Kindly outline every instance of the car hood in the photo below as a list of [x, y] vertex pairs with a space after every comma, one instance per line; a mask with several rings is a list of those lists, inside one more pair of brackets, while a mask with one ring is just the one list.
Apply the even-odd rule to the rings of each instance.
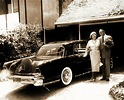
[[32, 73], [36, 70], [34, 69], [41, 65], [47, 63], [51, 62], [55, 60], [57, 60], [63, 57], [53, 56], [30, 56], [32, 57], [28, 57], [15, 60], [14, 61], [6, 62], [7, 63], [3, 65], [7, 67], [8, 65], [8, 69], [12, 72], [10, 73], [19, 74], [25, 74], [23, 75], [30, 73]]
[[9, 65], [13, 63], [16, 64], [18, 62], [22, 61], [27, 60], [27, 59], [31, 61], [32, 64], [37, 63], [38, 64], [54, 61], [52, 60], [56, 60], [61, 58], [63, 57], [55, 56], [29, 56], [31, 57], [27, 57], [23, 58], [10, 61], [4, 63], [4, 66]]

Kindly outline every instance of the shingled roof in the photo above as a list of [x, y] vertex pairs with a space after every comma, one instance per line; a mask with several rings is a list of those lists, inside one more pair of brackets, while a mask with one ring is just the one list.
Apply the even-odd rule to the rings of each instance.
[[96, 23], [101, 23], [122, 22], [124, 21], [124, 0], [73, 0], [68, 7], [64, 11], [61, 15], [57, 20], [55, 23], [55, 25], [72, 24], [79, 24]]

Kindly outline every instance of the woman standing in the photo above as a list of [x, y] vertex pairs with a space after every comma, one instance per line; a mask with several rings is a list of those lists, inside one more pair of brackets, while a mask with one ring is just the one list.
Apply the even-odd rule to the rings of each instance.
[[92, 74], [91, 81], [96, 81], [96, 73], [99, 72], [100, 68], [99, 70], [101, 60], [100, 62], [100, 51], [99, 50], [100, 46], [100, 42], [97, 38], [96, 40], [97, 36], [96, 32], [92, 31], [94, 32], [91, 32], [90, 36], [90, 40], [88, 42], [86, 46], [86, 50], [84, 56], [85, 57], [86, 57], [88, 53], [89, 53], [91, 61], [91, 66]]

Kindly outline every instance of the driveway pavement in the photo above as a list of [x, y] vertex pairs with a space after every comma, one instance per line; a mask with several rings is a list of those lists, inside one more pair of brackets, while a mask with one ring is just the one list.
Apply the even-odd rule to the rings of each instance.
[[101, 76], [98, 77], [96, 82], [91, 82], [89, 81], [90, 77], [90, 75], [85, 76], [81, 76], [75, 79], [70, 85], [66, 87], [60, 88], [59, 84], [53, 84], [48, 86], [48, 88], [51, 90], [49, 91], [48, 91], [44, 88], [39, 87], [35, 88], [32, 86], [25, 86], [19, 83], [14, 83], [11, 81], [0, 82], [0, 100], [113, 100], [113, 98], [109, 95], [109, 91], [112, 86], [117, 84], [120, 82], [124, 81], [124, 73], [122, 69], [120, 70], [122, 71], [115, 71], [111, 73], [110, 80], [109, 82], [105, 81], [100, 81]]
[[70, 85], [62, 90], [58, 92], [53, 95], [51, 95], [46, 99], [49, 100], [113, 100], [113, 98], [109, 95], [109, 91], [112, 86], [118, 84], [120, 82], [124, 81], [124, 70], [123, 66], [121, 67], [116, 68], [111, 71], [110, 79], [109, 83], [108, 81], [100, 81], [101, 77], [101, 76], [100, 74], [97, 78], [97, 81], [95, 82], [90, 82], [90, 76], [86, 77], [87, 76], [82, 76], [79, 78], [74, 81], [76, 82], [74, 82]]
[[97, 81], [95, 82], [91, 82], [88, 80], [85, 81], [85, 80], [69, 86], [61, 91], [52, 96], [51, 96], [46, 100], [113, 100], [113, 98], [109, 95], [109, 91], [112, 86], [118, 84], [118, 82], [120, 82], [124, 80], [124, 75], [123, 75], [124, 73], [116, 73], [114, 74], [115, 73], [111, 74], [110, 81], [108, 82], [104, 81], [100, 81], [98, 80], [102, 77], [100, 76], [99, 76]]

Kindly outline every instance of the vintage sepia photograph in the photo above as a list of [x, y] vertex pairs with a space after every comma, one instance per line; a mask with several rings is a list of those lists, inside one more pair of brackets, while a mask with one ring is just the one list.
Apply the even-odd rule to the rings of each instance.
[[123, 38], [124, 28], [124, 0], [0, 0], [0, 100], [124, 100], [124, 66], [123, 62], [124, 52], [124, 42]]

